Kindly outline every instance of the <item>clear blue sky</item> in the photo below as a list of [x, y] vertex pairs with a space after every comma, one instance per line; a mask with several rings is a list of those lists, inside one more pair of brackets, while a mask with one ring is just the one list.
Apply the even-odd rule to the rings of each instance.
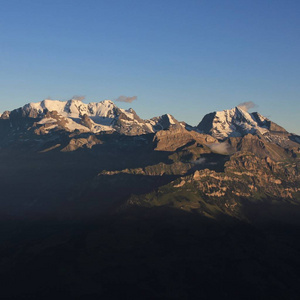
[[137, 96], [138, 100], [130, 104], [117, 103], [122, 108], [133, 107], [141, 117], [148, 118], [170, 112], [178, 119], [196, 126], [206, 113], [234, 107], [241, 102], [252, 101], [258, 105], [257, 110], [291, 131], [300, 134], [300, 0], [271, 1], [261, 0], [162, 0], [158, 1], [104, 0], [0, 0], [0, 112], [22, 106], [26, 103], [40, 101], [47, 98], [66, 100], [75, 95], [85, 95], [87, 102], [114, 99], [121, 95]]

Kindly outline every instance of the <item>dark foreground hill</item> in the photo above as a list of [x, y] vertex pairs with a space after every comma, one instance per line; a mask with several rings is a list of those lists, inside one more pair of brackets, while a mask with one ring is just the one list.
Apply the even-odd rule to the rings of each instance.
[[270, 222], [256, 226], [230, 218], [217, 221], [196, 214], [192, 214], [168, 208], [157, 208], [153, 209], [140, 209], [91, 221], [40, 220], [1, 222], [1, 267], [0, 271], [2, 279], [1, 299], [51, 299], [59, 297], [67, 299], [96, 299], [100, 298], [117, 299], [143, 298], [148, 299], [241, 299], [297, 299], [299, 295], [300, 262], [299, 225], [276, 222]]

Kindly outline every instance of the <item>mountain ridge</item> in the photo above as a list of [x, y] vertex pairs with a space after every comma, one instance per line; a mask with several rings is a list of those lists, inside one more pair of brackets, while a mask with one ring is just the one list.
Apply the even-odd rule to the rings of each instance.
[[[223, 140], [229, 137], [234, 137], [243, 136], [249, 133], [254, 134], [265, 135], [269, 133], [285, 135], [289, 134], [285, 129], [257, 112], [250, 113], [246, 110], [238, 106], [233, 108], [209, 113], [205, 115], [196, 127], [191, 126], [184, 122], [178, 122], [174, 117], [169, 114], [165, 114], [159, 117], [154, 117], [150, 119], [141, 119], [132, 108], [126, 110], [117, 107], [113, 101], [109, 100], [105, 100], [98, 102], [85, 103], [81, 100], [75, 99], [71, 99], [66, 101], [45, 99], [39, 102], [30, 102], [19, 108], [13, 110], [0, 113], [0, 119], [9, 119], [11, 114], [19, 113], [22, 117], [41, 118], [40, 124], [54, 123], [52, 119], [42, 121], [43, 117], [49, 112], [55, 111], [61, 116], [69, 120], [75, 121], [78, 125], [70, 124], [68, 129], [71, 131], [76, 129], [83, 130], [80, 125], [87, 127], [89, 131], [96, 133], [98, 132], [114, 130], [113, 125], [118, 121], [122, 122], [118, 127], [127, 127], [126, 123], [134, 123], [139, 125], [143, 129], [138, 132], [133, 132], [139, 134], [153, 132], [168, 128], [171, 125], [180, 125], [189, 129], [194, 130], [211, 135], [219, 140]], [[123, 130], [123, 133], [130, 134], [130, 130]]]
[[250, 113], [238, 106], [231, 109], [209, 113], [204, 116], [202, 120], [197, 126], [196, 128], [199, 132], [209, 134], [220, 141], [223, 141], [231, 137], [242, 137], [248, 134], [256, 135], [264, 138], [273, 143], [286, 147], [296, 146], [295, 141], [297, 144], [300, 140], [298, 136], [289, 132], [285, 129], [257, 112]]
[[[84, 103], [80, 100], [72, 99], [67, 101], [51, 100], [45, 100], [35, 103], [31, 102], [17, 109], [11, 111], [7, 111], [0, 115], [0, 119], [5, 120], [10, 119], [10, 127], [19, 127], [17, 120], [23, 118], [37, 119], [35, 127], [45, 127], [44, 134], [54, 129], [63, 129], [69, 132], [76, 131], [97, 133], [102, 132], [118, 132], [122, 134], [133, 135], [137, 135], [157, 132], [155, 131], [166, 129], [171, 126], [180, 126], [179, 122], [172, 116], [167, 114], [147, 120], [141, 119], [132, 108], [126, 110], [118, 107], [110, 100], [106, 100], [98, 102]], [[58, 122], [58, 115], [63, 122]]]

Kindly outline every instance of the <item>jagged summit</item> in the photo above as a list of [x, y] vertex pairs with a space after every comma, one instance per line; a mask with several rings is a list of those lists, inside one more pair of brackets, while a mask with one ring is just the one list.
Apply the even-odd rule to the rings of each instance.
[[[241, 136], [250, 133], [254, 133], [258, 130], [260, 133], [264, 133], [268, 130], [262, 126], [258, 126], [258, 123], [254, 116], [246, 111], [239, 107], [236, 107], [229, 110], [226, 110], [210, 113], [204, 116], [204, 117], [197, 127], [201, 131], [212, 134], [216, 138], [220, 139], [224, 139], [231, 136], [236, 137]], [[267, 119], [261, 116], [261, 124]]]
[[46, 99], [36, 103], [31, 103], [27, 104], [20, 109], [29, 115], [29, 116], [34, 115], [42, 114], [46, 111], [56, 111], [64, 117], [78, 118], [86, 114], [91, 117], [110, 117], [113, 113], [113, 109], [117, 106], [110, 100], [106, 100], [96, 103], [97, 102], [86, 104], [81, 101], [82, 100], [72, 99], [67, 101], [53, 100]]
[[219, 111], [207, 114], [204, 117], [197, 127], [192, 127], [183, 122], [178, 122], [172, 115], [167, 114], [147, 120], [141, 119], [132, 108], [125, 110], [116, 106], [114, 102], [110, 100], [106, 100], [98, 102], [85, 103], [78, 99], [71, 99], [67, 101], [53, 100], [46, 99], [37, 103], [32, 102], [10, 112], [9, 111], [3, 112], [0, 118], [0, 133], [4, 136], [8, 136], [15, 137], [20, 136], [28, 138], [28, 134], [33, 133], [39, 135], [48, 135], [59, 133], [65, 133], [70, 134], [76, 131], [76, 134], [87, 133], [92, 134], [116, 132], [123, 135], [136, 136], [145, 134], [154, 133], [164, 130], [175, 129], [183, 132], [180, 134], [185, 134], [185, 129], [210, 135], [215, 139], [222, 141], [232, 137], [244, 137], [249, 133], [286, 148], [299, 146], [300, 137], [289, 133], [283, 128], [257, 112], [250, 113], [246, 110], [239, 106], [228, 110]]
[[219, 140], [224, 140], [229, 137], [241, 137], [250, 133], [254, 135], [263, 136], [269, 141], [279, 143], [286, 142], [289, 134], [285, 129], [263, 116], [257, 112], [250, 113], [240, 107], [235, 107], [231, 109], [210, 113], [204, 116], [204, 117], [197, 127], [197, 130], [211, 135]]
[[113, 101], [109, 100], [105, 100], [100, 102], [84, 103], [80, 100], [76, 99], [72, 99], [67, 101], [53, 100], [46, 99], [36, 103], [32, 102], [27, 104], [22, 107], [11, 112], [4, 112], [0, 117], [2, 119], [9, 119], [11, 127], [19, 130], [27, 126], [30, 122], [35, 121], [33, 125], [39, 134], [47, 134], [54, 131], [63, 130], [70, 132], [76, 131], [96, 133], [101, 132], [116, 132], [127, 135], [137, 135], [153, 133], [159, 130], [167, 129], [171, 126], [181, 126], [175, 118], [168, 114], [148, 120], [141, 119], [132, 108], [126, 110], [117, 107]]

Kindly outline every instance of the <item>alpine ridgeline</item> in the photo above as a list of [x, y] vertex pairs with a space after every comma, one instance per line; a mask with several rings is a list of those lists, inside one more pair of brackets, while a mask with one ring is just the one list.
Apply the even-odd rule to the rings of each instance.
[[61, 130], [68, 132], [88, 132], [92, 133], [109, 132], [117, 132], [121, 134], [132, 135], [138, 135], [152, 133], [158, 130], [166, 129], [171, 125], [179, 124], [169, 115], [164, 115], [158, 118], [154, 118], [150, 120], [141, 120], [133, 109], [126, 110], [118, 108], [111, 100], [105, 100], [98, 103], [92, 103], [86, 104], [79, 100], [72, 99], [68, 101], [46, 100], [36, 103], [30, 103], [21, 108], [9, 112], [7, 111], [0, 115], [1, 119], [9, 119], [10, 127], [19, 131], [31, 129], [38, 135], [52, 133]]
[[249, 221], [266, 218], [287, 218], [286, 212], [296, 211], [300, 203], [300, 137], [290, 133], [280, 126], [258, 113], [250, 113], [239, 107], [206, 115], [197, 127], [192, 127], [183, 122], [179, 122], [169, 114], [147, 120], [141, 119], [133, 109], [126, 110], [118, 108], [111, 100], [86, 104], [79, 100], [72, 99], [68, 101], [46, 100], [36, 103], [31, 103], [10, 112], [4, 112], [0, 117], [0, 155], [2, 170], [1, 189], [4, 200], [0, 203], [3, 214], [43, 213], [85, 215], [97, 214], [112, 210], [116, 212], [138, 207], [166, 207], [187, 211], [214, 218], [228, 216]]

